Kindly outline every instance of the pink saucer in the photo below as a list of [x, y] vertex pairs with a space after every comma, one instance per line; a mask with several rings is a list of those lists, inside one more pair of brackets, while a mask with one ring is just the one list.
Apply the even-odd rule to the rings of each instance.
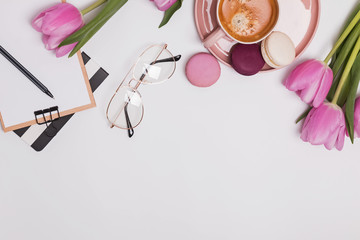
[[[320, 0], [278, 0], [280, 9], [279, 22], [273, 31], [278, 31], [283, 32], [291, 38], [296, 47], [296, 58], [302, 54], [311, 42], [316, 32], [320, 17]], [[216, 15], [216, 6], [217, 0], [195, 0], [195, 21], [199, 35], [202, 41], [218, 26]], [[231, 59], [229, 53], [232, 47], [236, 42], [225, 36], [224, 38], [219, 40], [217, 44], [208, 49], [218, 60], [231, 67]], [[266, 64], [261, 72], [265, 72], [275, 70]]]

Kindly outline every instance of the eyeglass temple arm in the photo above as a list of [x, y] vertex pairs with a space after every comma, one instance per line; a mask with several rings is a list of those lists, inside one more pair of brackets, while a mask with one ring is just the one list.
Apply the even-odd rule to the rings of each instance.
[[[171, 62], [175, 60], [175, 62], [179, 61], [181, 59], [181, 55], [176, 55], [178, 56], [163, 59], [157, 60], [151, 63], [150, 65], [154, 65], [158, 63]], [[145, 69], [146, 73], [142, 74], [141, 78], [140, 76], [140, 81], [141, 81], [145, 78], [147, 71], [147, 69]]]
[[125, 116], [128, 129], [128, 135], [130, 139], [134, 134], [134, 130], [133, 128], [129, 117], [127, 107], [128, 109], [128, 104], [126, 104], [125, 107]]
[[181, 55], [177, 55], [177, 56], [164, 59], [157, 60], [150, 64], [151, 65], [158, 64], [156, 63], [170, 62], [175, 60], [175, 62], [179, 61], [181, 59]]

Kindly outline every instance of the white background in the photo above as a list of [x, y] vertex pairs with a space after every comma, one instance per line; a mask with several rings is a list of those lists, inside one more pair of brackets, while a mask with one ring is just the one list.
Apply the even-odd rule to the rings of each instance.
[[[286, 90], [282, 83], [289, 69], [247, 78], [222, 65], [222, 75], [217, 84], [207, 89], [196, 88], [186, 81], [184, 67], [191, 54], [204, 51], [196, 31], [193, 15], [194, 1], [186, 0], [182, 9], [165, 28], [156, 29], [163, 15], [147, 0], [132, 0], [91, 40], [84, 50], [111, 74], [95, 95], [99, 107], [76, 115], [42, 153], [35, 152], [12, 133], [0, 135], [0, 240], [57, 240], [72, 239], [140, 240], [229, 239], [264, 240], [317, 240], [360, 239], [360, 141], [352, 146], [348, 140], [342, 152], [328, 151], [322, 146], [312, 146], [299, 138], [300, 127], [293, 122], [306, 107], [295, 94]], [[112, 93], [139, 53], [150, 44], [168, 42], [171, 52], [184, 55], [173, 78], [162, 85], [140, 87], [146, 107], [144, 121], [135, 131], [135, 136], [130, 140], [124, 131], [108, 127], [105, 117], [105, 107]], [[347, 15], [357, 1], [353, 0], [322, 0], [322, 16], [318, 32], [312, 44], [299, 61], [311, 58], [324, 58], [335, 39]]]

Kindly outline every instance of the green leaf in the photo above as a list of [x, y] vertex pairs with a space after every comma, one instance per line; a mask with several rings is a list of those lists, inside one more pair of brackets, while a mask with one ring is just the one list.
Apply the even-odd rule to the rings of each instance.
[[344, 26], [342, 30], [342, 34], [344, 32], [346, 28], [354, 18], [356, 15], [360, 10], [360, 2], [359, 2], [354, 9], [347, 19]]
[[297, 124], [307, 117], [307, 116], [313, 108], [314, 107], [310, 107], [301, 115], [300, 115], [296, 121], [296, 125]]
[[342, 47], [343, 46], [339, 47], [339, 48], [335, 53], [331, 59], [331, 61], [329, 65], [330, 68], [332, 69], [334, 66], [336, 62], [338, 55], [338, 53], [341, 51]]
[[343, 107], [344, 106], [346, 102], [350, 91], [352, 86], [352, 83], [350, 75], [349, 75], [342, 88], [340, 94], [339, 98], [337, 102], [337, 104], [341, 107]]
[[128, 0], [108, 0], [106, 5], [98, 15], [87, 24], [76, 32], [71, 35], [62, 42], [59, 47], [71, 44], [77, 42], [78, 43], [69, 55], [70, 58], [87, 43], [105, 24]]
[[[336, 76], [334, 76], [333, 82], [331, 87], [327, 96], [327, 99], [330, 103], [333, 99], [338, 86], [340, 80], [344, 70], [345, 66], [345, 64], [343, 64], [343, 65]], [[348, 59], [348, 57], [346, 60], [347, 63]]]
[[[336, 59], [335, 59], [331, 62], [330, 66], [332, 69], [334, 74], [334, 78], [333, 83], [327, 97], [328, 101], [332, 101], [341, 77], [342, 76], [345, 65], [346, 64], [359, 36], [360, 36], [360, 23], [358, 23], [346, 40], [342, 47], [340, 52], [336, 54]], [[345, 100], [343, 96], [339, 102], [338, 101], [339, 105], [343, 105], [345, 103], [346, 99]], [[346, 92], [343, 91], [345, 94]], [[347, 90], [349, 89], [344, 89]]]
[[159, 28], [160, 28], [167, 24], [176, 11], [177, 11], [181, 8], [183, 0], [179, 0], [176, 2], [166, 11], [165, 12], [163, 19], [160, 25], [159, 24]]
[[354, 114], [355, 102], [358, 88], [360, 80], [360, 55], [358, 55], [352, 68], [351, 73], [351, 81], [351, 85], [348, 97], [347, 98], [345, 110], [346, 124], [347, 129], [352, 143], [354, 143]]
[[[356, 6], [353, 11], [349, 16], [345, 23], [343, 28], [339, 36], [344, 32], [346, 28], [354, 18], [356, 15], [360, 10], [360, 1]], [[339, 53], [342, 51], [342, 48], [344, 44], [342, 44], [337, 50], [332, 58], [331, 63], [329, 65], [332, 69], [334, 65]]]
[[360, 23], [358, 23], [352, 31], [344, 43], [339, 53], [337, 53], [337, 57], [334, 63], [333, 70], [334, 75], [335, 77], [338, 73], [341, 67], [345, 62], [346, 58], [351, 55], [352, 50], [354, 47], [356, 42], [360, 35]]

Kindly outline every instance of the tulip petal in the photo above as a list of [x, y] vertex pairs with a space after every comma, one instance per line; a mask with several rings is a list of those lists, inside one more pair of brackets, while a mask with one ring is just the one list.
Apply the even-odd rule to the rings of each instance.
[[48, 50], [52, 50], [56, 49], [59, 45], [65, 38], [64, 36], [49, 36], [49, 38], [48, 38], [46, 47]]
[[301, 136], [301, 139], [306, 142], [310, 141], [309, 140], [309, 129], [308, 125], [313, 116], [314, 113], [316, 109], [314, 108], [313, 107], [307, 116], [303, 125]]
[[71, 51], [76, 45], [76, 43], [66, 46], [58, 48], [59, 44], [70, 35], [81, 28], [84, 24], [84, 21], [81, 12], [74, 6], [68, 3], [60, 3], [40, 13], [32, 22], [33, 27], [38, 31], [42, 32], [43, 34], [42, 40], [44, 44], [46, 49], [56, 51], [56, 56], [59, 57], [63, 56]]
[[316, 108], [322, 104], [326, 98], [328, 94], [332, 84], [333, 80], [333, 74], [332, 70], [328, 67], [326, 67], [326, 69], [321, 79], [321, 82], [317, 92], [313, 101], [313, 106]]
[[324, 144], [325, 147], [329, 150], [333, 149], [335, 145], [338, 140], [338, 135], [340, 132], [340, 128], [342, 127], [338, 126], [335, 130], [328, 129], [328, 137], [325, 143]]
[[46, 14], [47, 13], [52, 11], [58, 8], [58, 6], [62, 3], [58, 4], [43, 11], [35, 17], [33, 21], [32, 22], [32, 26], [36, 31], [41, 32], [41, 30], [43, 23], [43, 19]]
[[331, 122], [329, 121], [328, 114], [328, 108], [326, 107], [322, 107], [325, 105], [322, 105], [322, 106], [315, 110], [310, 123], [307, 125], [309, 125], [308, 130], [311, 134], [309, 134], [308, 141], [316, 145], [320, 145], [325, 143], [328, 137], [328, 132]]
[[154, 2], [159, 10], [161, 11], [165, 11], [171, 7], [177, 0], [154, 0]]
[[342, 150], [344, 146], [345, 138], [346, 127], [344, 126], [342, 126], [339, 131], [337, 140], [335, 145], [336, 149], [340, 151]]
[[41, 28], [43, 23], [43, 17], [35, 19], [34, 19], [32, 23], [32, 26], [36, 31], [41, 32]]
[[302, 90], [306, 88], [322, 76], [324, 67], [323, 63], [317, 60], [309, 60], [299, 65], [294, 69], [286, 80], [285, 83], [286, 88], [291, 91], [297, 91]]
[[327, 149], [331, 150], [335, 146], [338, 150], [342, 149], [344, 143], [345, 131], [345, 119], [344, 114], [341, 108], [335, 104], [329, 103], [324, 103], [317, 108], [313, 108], [308, 115], [303, 126], [301, 135], [301, 139], [314, 145], [324, 145]]
[[78, 43], [74, 43], [69, 45], [63, 46], [61, 47], [56, 49], [56, 57], [58, 58], [62, 57], [70, 52], [77, 44]]
[[313, 101], [315, 97], [317, 92], [318, 92], [320, 85], [320, 81], [314, 81], [301, 91], [300, 95], [299, 95], [302, 100], [303, 101], [308, 104], [311, 104]]
[[288, 90], [296, 92], [301, 99], [308, 104], [312, 104], [315, 108], [321, 105], [325, 99], [330, 89], [332, 82], [333, 78], [333, 74], [331, 69], [324, 63], [320, 61], [313, 59], [314, 60], [309, 60], [297, 66], [291, 73], [285, 81], [285, 85]]
[[46, 35], [43, 35], [42, 38], [42, 42], [44, 43], [45, 47], [47, 50], [52, 50], [48, 48], [48, 41], [50, 36]]
[[51, 35], [57, 35], [68, 36], [70, 35], [84, 26], [84, 22], [82, 18], [83, 17], [81, 17], [72, 20], [62, 25], [53, 31], [52, 31]]
[[[82, 23], [82, 16], [78, 9], [72, 5], [68, 3], [61, 3], [59, 7], [54, 10], [50, 12], [45, 13], [45, 15], [43, 18], [43, 23], [41, 29], [41, 31], [45, 34], [50, 35], [55, 34], [59, 34], [59, 32], [52, 33], [64, 25], [70, 23], [75, 24], [77, 29]], [[63, 33], [63, 30], [60, 30], [61, 33]]]

